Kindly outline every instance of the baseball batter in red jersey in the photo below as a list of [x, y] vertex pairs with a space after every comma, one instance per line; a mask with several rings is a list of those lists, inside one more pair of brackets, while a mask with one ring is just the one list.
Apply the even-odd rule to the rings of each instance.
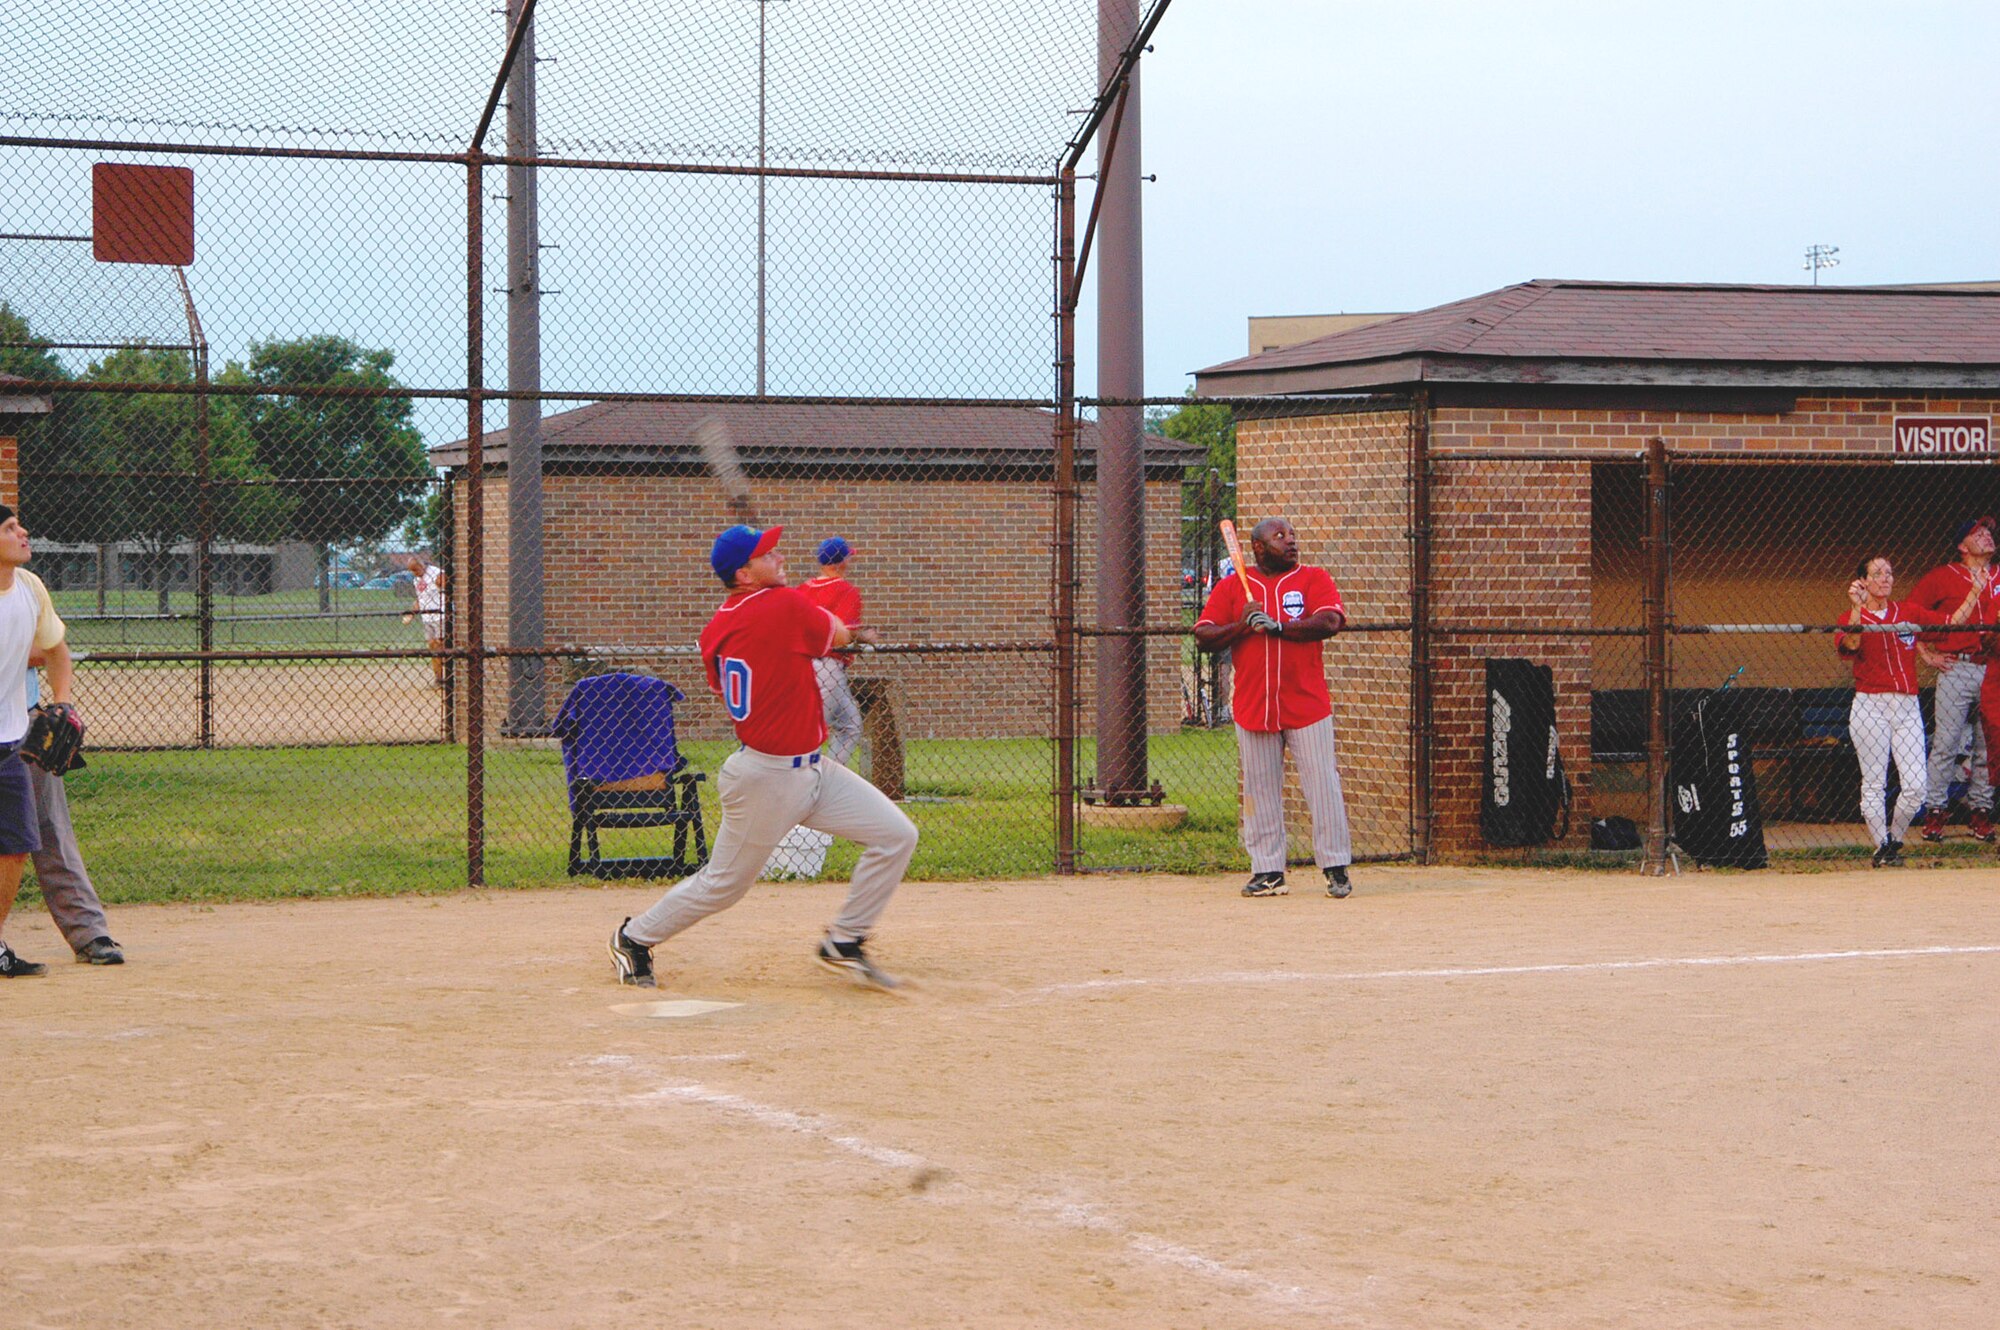
[[737, 902], [750, 888], [781, 838], [797, 824], [863, 844], [847, 900], [816, 952], [820, 964], [878, 988], [896, 986], [867, 956], [863, 945], [899, 884], [917, 845], [918, 831], [908, 817], [867, 780], [817, 752], [827, 735], [812, 663], [855, 641], [874, 641], [870, 630], [853, 630], [786, 583], [784, 556], [776, 549], [782, 529], [733, 526], [718, 535], [710, 563], [729, 593], [700, 636], [700, 650], [709, 685], [719, 695], [743, 746], [723, 762], [716, 781], [723, 817], [708, 864], [667, 892], [652, 908], [615, 929], [609, 947], [621, 983], [654, 987], [651, 948]]
[[1249, 595], [1237, 576], [1220, 580], [1193, 629], [1198, 647], [1208, 652], [1230, 650], [1234, 679], [1232, 702], [1243, 780], [1242, 842], [1251, 859], [1252, 876], [1242, 891], [1245, 896], [1286, 895], [1283, 769], [1285, 750], [1291, 749], [1311, 818], [1315, 861], [1325, 874], [1328, 895], [1343, 899], [1352, 890], [1347, 870], [1353, 855], [1338, 770], [1336, 744], [1321, 644], [1344, 626], [1345, 612], [1339, 590], [1325, 569], [1299, 562], [1297, 534], [1284, 519], [1260, 521], [1250, 535]]

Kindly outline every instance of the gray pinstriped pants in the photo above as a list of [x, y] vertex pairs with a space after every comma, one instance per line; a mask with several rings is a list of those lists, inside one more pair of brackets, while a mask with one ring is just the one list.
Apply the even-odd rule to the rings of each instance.
[[1319, 867], [1345, 866], [1353, 862], [1350, 832], [1338, 770], [1335, 733], [1331, 716], [1306, 727], [1264, 734], [1236, 726], [1243, 790], [1241, 843], [1250, 856], [1252, 873], [1283, 871], [1287, 863], [1283, 800], [1284, 752], [1290, 748], [1311, 819], [1314, 858]]

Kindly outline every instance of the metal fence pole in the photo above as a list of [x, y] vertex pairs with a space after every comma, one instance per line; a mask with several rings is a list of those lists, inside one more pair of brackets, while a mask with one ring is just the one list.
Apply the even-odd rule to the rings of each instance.
[[[212, 550], [214, 527], [212, 501], [212, 470], [209, 405], [209, 350], [183, 267], [173, 269], [183, 300], [188, 329], [192, 372], [196, 388], [194, 399], [196, 431], [195, 450], [197, 497], [192, 569], [197, 605], [197, 648], [204, 656], [197, 668], [197, 747], [204, 749], [213, 748], [213, 667], [204, 654], [213, 651]], [[172, 581], [170, 573], [165, 574], [169, 587]]]
[[1655, 875], [1665, 872], [1668, 814], [1668, 717], [1667, 656], [1670, 626], [1668, 602], [1669, 544], [1668, 511], [1669, 475], [1665, 438], [1657, 436], [1649, 441], [1647, 451], [1647, 523], [1643, 612], [1645, 621], [1644, 660], [1648, 710], [1647, 766], [1648, 819], [1643, 871]]
[[467, 154], [467, 434], [464, 604], [465, 608], [465, 644], [461, 657], [466, 661], [467, 845], [467, 883], [473, 887], [483, 886], [484, 778], [483, 544], [485, 537], [483, 514], [483, 435], [485, 392], [483, 382], [483, 155], [476, 149]]
[[1431, 571], [1432, 543], [1430, 471], [1430, 394], [1419, 390], [1410, 403], [1410, 461], [1409, 465], [1411, 650], [1409, 703], [1410, 707], [1411, 852], [1418, 863], [1430, 863], [1434, 812], [1432, 797], [1432, 696]]
[[1078, 659], [1076, 633], [1075, 320], [1075, 177], [1073, 168], [1065, 167], [1058, 187], [1057, 300], [1057, 394], [1055, 418], [1054, 503], [1055, 768], [1053, 786], [1056, 838], [1055, 871], [1062, 875], [1076, 872], [1075, 731]]

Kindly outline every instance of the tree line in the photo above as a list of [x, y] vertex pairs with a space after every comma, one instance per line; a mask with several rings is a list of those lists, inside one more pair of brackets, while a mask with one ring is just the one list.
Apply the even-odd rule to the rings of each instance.
[[[213, 541], [261, 545], [300, 540], [317, 548], [322, 609], [328, 607], [329, 552], [333, 547], [385, 540], [405, 524], [427, 529], [438, 515], [425, 498], [435, 479], [408, 397], [299, 396], [301, 388], [394, 389], [394, 355], [332, 334], [252, 343], [246, 362], [230, 361], [212, 383], [257, 388], [256, 395], [164, 395], [128, 392], [57, 392], [52, 416], [25, 417], [19, 430], [23, 520], [38, 537], [60, 543], [136, 546], [165, 614], [173, 575], [173, 549], [196, 539], [200, 526], [199, 454], [202, 410], [207, 411], [208, 507]], [[40, 382], [194, 385], [196, 368], [189, 349], [143, 344], [111, 350], [75, 376], [22, 316], [0, 301], [0, 372]]]

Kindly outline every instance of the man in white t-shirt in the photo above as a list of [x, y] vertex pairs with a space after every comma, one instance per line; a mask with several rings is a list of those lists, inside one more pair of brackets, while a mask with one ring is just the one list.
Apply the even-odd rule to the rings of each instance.
[[[428, 643], [434, 649], [442, 645], [445, 634], [445, 572], [422, 555], [414, 553], [407, 558], [406, 566], [414, 579], [413, 587], [416, 603], [413, 613], [421, 617]], [[443, 657], [434, 655], [432, 659], [435, 684], [442, 688], [445, 664]]]
[[[28, 728], [27, 679], [32, 656], [45, 662], [48, 700], [72, 704], [73, 667], [66, 641], [66, 630], [40, 580], [24, 568], [31, 556], [28, 533], [10, 507], [0, 504], [0, 930], [4, 925], [20, 887], [26, 857], [42, 848], [28, 770], [18, 751]], [[45, 974], [47, 966], [22, 959], [0, 939], [0, 979]]]

